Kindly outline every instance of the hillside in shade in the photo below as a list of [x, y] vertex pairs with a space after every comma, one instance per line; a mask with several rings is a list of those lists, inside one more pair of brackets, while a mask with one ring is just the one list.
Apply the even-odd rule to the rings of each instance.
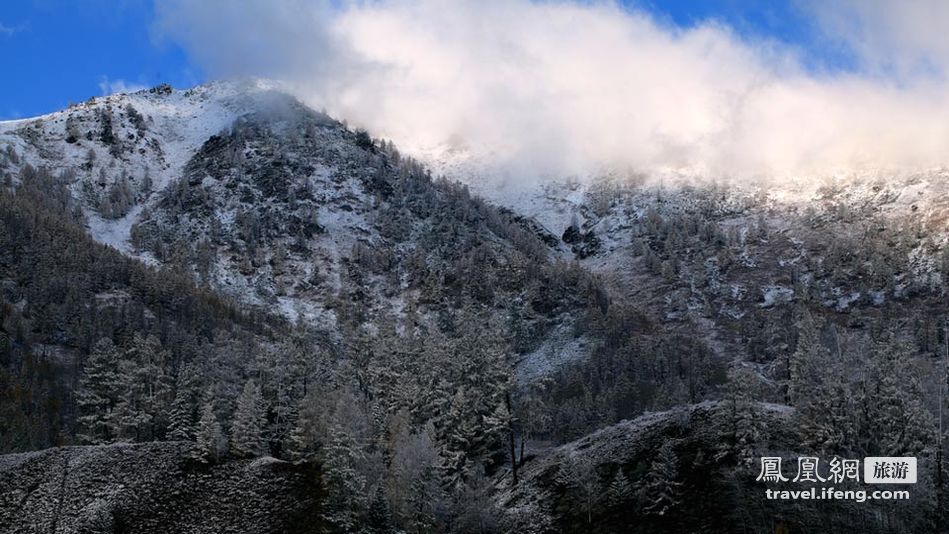
[[209, 466], [187, 461], [185, 456], [188, 446], [182, 443], [165, 442], [93, 447], [69, 447], [38, 452], [6, 455], [0, 461], [0, 522], [7, 532], [129, 532], [148, 533], [229, 531], [240, 532], [307, 533], [320, 531], [319, 506], [321, 492], [319, 472], [269, 458], [235, 461]]

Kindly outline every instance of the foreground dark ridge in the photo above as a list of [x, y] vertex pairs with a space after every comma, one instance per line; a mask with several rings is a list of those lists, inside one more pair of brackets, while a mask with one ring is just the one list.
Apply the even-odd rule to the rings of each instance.
[[252, 533], [299, 533], [320, 531], [318, 502], [321, 494], [319, 473], [314, 469], [268, 458], [227, 462], [215, 465], [206, 465], [187, 460], [185, 454], [190, 444], [177, 441], [126, 445], [63, 447], [28, 453], [0, 456], [0, 531], [7, 533], [126, 533], [147, 534], [229, 532]]
[[[793, 471], [797, 457], [809, 455], [801, 446], [802, 437], [795, 423], [797, 412], [789, 406], [732, 399], [687, 405], [626, 420], [550, 450], [526, 462], [515, 487], [507, 476], [499, 483], [497, 499], [502, 508], [512, 512], [503, 531], [549, 533], [679, 532], [690, 533], [852, 532], [875, 533], [908, 532], [933, 532], [928, 502], [931, 497], [932, 458], [920, 457], [920, 482], [912, 487], [910, 501], [785, 501], [765, 499], [766, 488], [790, 490], [807, 488], [790, 483], [779, 487], [756, 481], [762, 456], [783, 456], [786, 471]], [[845, 486], [827, 483], [840, 489], [894, 489], [862, 484]]]

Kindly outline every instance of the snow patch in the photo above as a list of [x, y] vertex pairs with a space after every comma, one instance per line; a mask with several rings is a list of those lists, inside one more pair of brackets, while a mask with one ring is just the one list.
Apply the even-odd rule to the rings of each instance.
[[572, 332], [572, 326], [561, 321], [560, 325], [549, 333], [542, 344], [534, 351], [523, 356], [516, 366], [517, 380], [521, 383], [527, 383], [552, 374], [568, 363], [580, 360], [587, 357], [591, 351], [587, 339], [583, 337], [575, 337]]
[[779, 285], [769, 285], [761, 288], [763, 300], [758, 306], [762, 308], [769, 308], [781, 303], [787, 303], [794, 299], [794, 289]]

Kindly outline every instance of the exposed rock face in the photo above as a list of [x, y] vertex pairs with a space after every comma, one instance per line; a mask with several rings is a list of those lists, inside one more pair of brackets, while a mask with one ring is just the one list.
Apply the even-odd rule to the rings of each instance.
[[55, 448], [38, 452], [0, 456], [0, 531], [7, 533], [202, 533], [225, 532], [254, 533], [299, 533], [319, 531], [320, 477], [315, 469], [267, 458], [226, 462], [214, 465], [202, 465], [185, 458], [188, 443], [163, 442], [131, 445]]

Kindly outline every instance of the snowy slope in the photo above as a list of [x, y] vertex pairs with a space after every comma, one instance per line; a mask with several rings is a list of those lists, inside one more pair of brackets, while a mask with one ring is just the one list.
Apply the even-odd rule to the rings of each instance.
[[[438, 147], [419, 151], [420, 156], [436, 170], [469, 182], [473, 190], [495, 202], [534, 220], [559, 238], [574, 224], [581, 239], [561, 248], [561, 258], [575, 259], [607, 281], [614, 299], [646, 309], [655, 320], [692, 336], [696, 331], [723, 356], [752, 358], [736, 329], [749, 320], [771, 322], [803, 298], [813, 298], [835, 314], [888, 307], [892, 303], [921, 298], [899, 312], [906, 313], [927, 298], [940, 298], [946, 291], [949, 225], [949, 169], [908, 172], [866, 172], [815, 177], [804, 176], [758, 182], [713, 180], [675, 171], [645, 177], [632, 173], [605, 172], [599, 176], [530, 179], [523, 183], [491, 166], [489, 161], [468, 152]], [[566, 358], [567, 350], [557, 359], [540, 352], [525, 360], [526, 370]], [[711, 242], [699, 236], [711, 232]]]
[[[95, 238], [128, 253], [129, 229], [156, 192], [160, 191], [179, 175], [186, 163], [208, 137], [227, 127], [238, 117], [268, 105], [277, 90], [277, 84], [265, 81], [212, 82], [189, 90], [174, 90], [166, 85], [129, 94], [125, 93], [93, 98], [64, 110], [34, 118], [0, 122], [0, 147], [10, 146], [21, 156], [19, 165], [29, 164], [35, 167], [47, 167], [55, 173], [68, 169], [76, 173], [73, 186], [75, 195], [83, 200], [90, 231]], [[95, 208], [95, 196], [119, 180], [122, 174], [126, 174], [136, 193], [136, 207], [119, 219], [103, 218]], [[102, 141], [103, 113], [111, 116], [113, 135], [121, 149]], [[132, 108], [143, 118], [143, 128], [137, 128], [127, 113]]]
[[[550, 219], [542, 215], [556, 212], [541, 206], [532, 214], [556, 231], [548, 233], [516, 214], [500, 213], [456, 184], [432, 181], [422, 166], [402, 158], [394, 149], [348, 129], [346, 125], [307, 107], [269, 81], [214, 83], [183, 91], [164, 87], [95, 99], [54, 114], [0, 125], [0, 172], [14, 176], [27, 165], [50, 170], [68, 182], [85, 215], [88, 230], [94, 238], [149, 263], [190, 270], [196, 280], [240, 301], [338, 335], [340, 313], [379, 314], [401, 321], [408, 312], [430, 322], [445, 304], [444, 285], [475, 285], [479, 275], [486, 284], [481, 295], [494, 308], [486, 312], [504, 321], [512, 291], [522, 306], [533, 306], [522, 295], [530, 289], [522, 278], [499, 290], [497, 277], [515, 276], [507, 263], [532, 262], [533, 283], [545, 283], [543, 271], [550, 252], [563, 253], [556, 239], [571, 216], [569, 205]], [[582, 295], [570, 294], [545, 312], [528, 311], [528, 322], [537, 320], [536, 313], [564, 313], [557, 306], [578, 306]], [[475, 256], [490, 259], [495, 270], [478, 268], [460, 277]], [[562, 361], [549, 347], [542, 360]], [[18, 156], [6, 157], [6, 146]]]
[[[229, 129], [238, 119], [284, 106], [289, 98], [276, 83], [262, 80], [215, 82], [185, 90], [161, 86], [135, 93], [96, 97], [61, 111], [30, 119], [0, 122], [0, 150], [10, 148], [18, 155], [15, 162], [0, 158], [0, 172], [12, 173], [27, 165], [49, 169], [54, 174], [65, 173], [75, 197], [80, 200], [90, 233], [95, 239], [151, 263], [159, 263], [151, 251], [131, 246], [130, 235], [134, 227], [151, 218], [164, 191], [183, 175], [187, 164], [211, 137]], [[324, 273], [332, 290], [338, 290], [338, 265], [359, 236], [368, 233], [365, 217], [356, 211], [322, 210], [319, 221], [326, 231], [315, 245], [316, 254], [329, 269]], [[340, 182], [335, 168], [319, 167], [308, 180], [323, 204], [344, 204], [349, 200], [366, 197], [353, 177]], [[251, 303], [261, 303], [252, 278], [242, 276], [223, 266], [216, 266], [215, 275], [218, 286], [227, 293], [249, 298]], [[105, 216], [100, 208], [102, 200], [114, 186], [124, 180], [129, 184], [133, 197], [127, 212], [118, 217]], [[277, 296], [274, 305], [289, 318], [302, 314], [332, 322], [323, 309], [306, 300]], [[219, 216], [223, 225], [233, 224], [235, 213], [225, 209]], [[114, 141], [106, 142], [104, 133], [108, 128]], [[300, 276], [312, 276], [309, 265]]]

